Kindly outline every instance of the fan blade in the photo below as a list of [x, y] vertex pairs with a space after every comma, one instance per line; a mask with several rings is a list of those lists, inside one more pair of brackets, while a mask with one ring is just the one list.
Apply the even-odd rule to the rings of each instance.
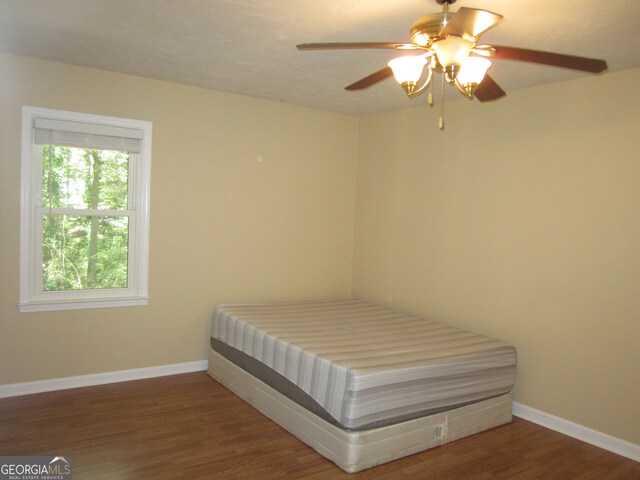
[[551, 66], [592, 73], [601, 73], [608, 69], [606, 61], [602, 60], [548, 52], [501, 46], [492, 46], [495, 50], [493, 57], [499, 59], [513, 60]]
[[361, 90], [369, 87], [393, 75], [393, 70], [388, 66], [344, 88], [350, 91]]
[[476, 45], [472, 50], [473, 53], [479, 56], [487, 58], [491, 58], [493, 57], [495, 53], [495, 49], [490, 45]]
[[483, 81], [479, 84], [474, 93], [474, 95], [479, 101], [484, 102], [497, 100], [507, 95], [505, 91], [488, 75], [485, 75]]
[[463, 38], [471, 38], [476, 37], [499, 23], [503, 18], [503, 16], [489, 11], [471, 8], [461, 7], [457, 12], [444, 27], [439, 35], [444, 38], [448, 35], [451, 35]]
[[409, 50], [420, 49], [417, 45], [412, 44], [400, 43], [370, 42], [360, 42], [344, 43], [336, 42], [334, 43], [306, 43], [297, 45], [298, 50], [322, 50], [345, 49], [386, 49]]

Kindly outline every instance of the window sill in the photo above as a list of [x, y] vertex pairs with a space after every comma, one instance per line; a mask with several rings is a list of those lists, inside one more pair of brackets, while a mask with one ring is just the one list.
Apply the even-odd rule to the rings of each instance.
[[120, 298], [110, 299], [108, 298], [60, 301], [34, 302], [24, 303], [19, 305], [19, 312], [24, 313], [33, 312], [57, 311], [87, 309], [109, 308], [138, 306], [148, 305], [148, 297], [131, 297], [127, 298]]

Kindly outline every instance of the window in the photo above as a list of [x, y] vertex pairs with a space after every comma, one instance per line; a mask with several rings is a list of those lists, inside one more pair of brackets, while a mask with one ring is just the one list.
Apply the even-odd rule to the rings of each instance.
[[29, 107], [24, 106], [22, 123], [22, 155], [20, 312], [142, 305], [148, 304], [148, 229], [151, 137], [152, 128], [149, 122]]

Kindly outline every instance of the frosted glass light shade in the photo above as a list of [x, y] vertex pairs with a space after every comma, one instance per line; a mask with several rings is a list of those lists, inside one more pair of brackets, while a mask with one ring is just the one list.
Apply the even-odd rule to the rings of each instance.
[[393, 59], [387, 63], [392, 70], [395, 78], [401, 84], [416, 84], [421, 77], [427, 59], [423, 56], [405, 56]]
[[463, 86], [473, 84], [477, 85], [481, 83], [488, 69], [491, 65], [491, 62], [485, 58], [477, 57], [473, 56], [468, 58], [462, 65], [457, 77], [458, 83]]
[[435, 51], [439, 62], [442, 66], [446, 68], [453, 65], [460, 66], [465, 62], [476, 42], [459, 38], [447, 37], [447, 39], [435, 42], [432, 47]]

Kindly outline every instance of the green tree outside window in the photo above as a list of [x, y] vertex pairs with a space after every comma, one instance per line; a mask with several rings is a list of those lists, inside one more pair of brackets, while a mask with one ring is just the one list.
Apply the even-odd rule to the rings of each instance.
[[129, 154], [125, 152], [78, 148], [54, 145], [48, 145], [43, 148], [42, 204], [45, 208], [42, 230], [43, 291], [127, 288], [129, 224], [128, 207]]

